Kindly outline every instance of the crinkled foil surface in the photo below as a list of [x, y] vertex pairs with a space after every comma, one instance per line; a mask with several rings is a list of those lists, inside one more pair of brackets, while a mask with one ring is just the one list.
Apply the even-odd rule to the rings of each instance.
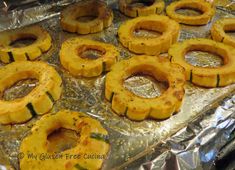
[[[53, 39], [53, 45], [49, 52], [43, 55], [40, 59], [47, 62], [55, 67], [60, 74], [63, 80], [63, 93], [61, 99], [55, 103], [52, 112], [55, 112], [61, 109], [68, 109], [81, 111], [100, 121], [109, 132], [111, 148], [109, 155], [104, 164], [103, 169], [114, 169], [118, 168], [139, 169], [205, 169], [210, 168], [215, 157], [219, 149], [228, 139], [232, 130], [235, 128], [235, 95], [235, 85], [231, 85], [223, 88], [213, 88], [209, 89], [198, 87], [188, 83], [185, 87], [186, 92], [181, 111], [170, 118], [162, 121], [151, 120], [147, 120], [140, 122], [135, 122], [119, 116], [114, 113], [110, 108], [110, 103], [104, 99], [104, 84], [105, 74], [96, 78], [74, 78], [66, 71], [61, 66], [58, 57], [59, 50], [62, 42], [71, 37], [77, 36], [114, 44], [120, 51], [120, 60], [129, 58], [132, 54], [120, 45], [116, 36], [119, 25], [128, 18], [121, 14], [118, 10], [117, 2], [114, 0], [106, 2], [113, 8], [114, 16], [114, 20], [112, 26], [100, 33], [84, 36], [63, 32], [59, 24], [59, 12], [62, 7], [72, 2], [68, 0], [66, 1], [61, 1], [26, 9], [15, 10], [7, 12], [1, 11], [0, 18], [0, 30], [11, 29], [34, 23], [36, 23], [48, 30]], [[35, 121], [41, 117], [36, 117], [24, 124], [14, 125], [0, 126], [0, 169], [9, 168], [19, 169], [19, 162], [18, 157], [19, 147], [22, 140], [28, 133]], [[234, 17], [233, 5], [233, 1], [219, 1], [217, 5], [217, 12], [212, 22], [205, 26], [195, 27], [182, 25], [179, 41], [186, 39], [198, 37], [205, 37], [210, 38], [210, 28], [212, 23], [216, 20], [222, 17]], [[134, 76], [125, 81], [125, 86], [135, 94], [149, 98], [155, 97], [161, 94], [165, 87], [163, 85], [143, 76]], [[194, 65], [209, 66], [218, 66], [222, 64], [220, 59], [215, 56], [204, 58], [205, 54], [198, 52], [193, 52], [186, 55], [186, 60]], [[38, 82], [30, 81], [19, 82], [5, 94], [5, 98], [10, 99], [16, 96], [24, 95], [28, 89], [36, 86]]]

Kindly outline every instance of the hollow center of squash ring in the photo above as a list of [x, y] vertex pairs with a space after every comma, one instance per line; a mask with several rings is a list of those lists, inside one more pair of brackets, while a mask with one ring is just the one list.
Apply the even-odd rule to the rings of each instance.
[[12, 86], [6, 89], [2, 95], [2, 99], [6, 101], [9, 101], [14, 100], [18, 98], [21, 98], [25, 96], [31, 92], [38, 84], [38, 80], [36, 79], [27, 79], [25, 80], [21, 80], [17, 82]]
[[208, 52], [198, 51], [189, 51], [185, 56], [185, 58], [186, 62], [194, 66], [203, 67], [208, 67], [213, 68], [220, 67], [225, 64], [223, 60], [222, 57], [217, 54], [212, 53]]
[[181, 15], [190, 16], [198, 16], [203, 14], [203, 11], [202, 11], [198, 9], [187, 8], [185, 7], [186, 8], [181, 8], [176, 10], [176, 13]]
[[96, 19], [97, 17], [97, 15], [88, 15], [86, 16], [80, 16], [76, 18], [77, 21], [82, 22], [89, 22]]
[[130, 0], [132, 1], [129, 0], [129, 3], [128, 0], [127, 0], [127, 4], [128, 3], [130, 7], [143, 7], [150, 6], [154, 4], [155, 0]]
[[155, 21], [143, 21], [138, 23], [137, 23], [134, 28], [133, 31], [133, 36], [141, 38], [155, 38], [161, 36], [162, 34], [166, 29], [166, 25], [163, 23]]
[[162, 82], [157, 80], [151, 76], [146, 74], [142, 74], [136, 74], [128, 78], [124, 81], [124, 87], [137, 96], [145, 98], [155, 98], [162, 95], [167, 89], [168, 88], [168, 84], [166, 82]]
[[20, 47], [24, 47], [32, 44], [37, 40], [37, 39], [38, 38], [33, 35], [19, 35], [11, 41], [10, 46], [18, 48]]
[[134, 36], [137, 37], [142, 37], [151, 38], [155, 38], [160, 36], [163, 34], [160, 32], [154, 31], [142, 29], [138, 29], [140, 30], [135, 30], [134, 32]]
[[76, 147], [76, 146], [78, 143], [80, 136], [80, 134], [73, 130], [68, 129], [64, 128], [60, 128], [55, 130], [47, 136], [47, 139], [48, 143], [47, 148], [48, 152], [52, 153], [57, 152], [62, 152], [69, 149]]
[[106, 52], [106, 50], [100, 47], [96, 46], [95, 46], [89, 45], [91, 46], [83, 46], [78, 49], [78, 55], [82, 58], [86, 59], [93, 60], [97, 59], [103, 56]]

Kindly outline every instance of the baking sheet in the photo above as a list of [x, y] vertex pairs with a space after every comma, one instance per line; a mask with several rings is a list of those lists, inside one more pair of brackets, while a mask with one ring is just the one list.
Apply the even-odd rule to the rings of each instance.
[[[104, 165], [103, 169], [110, 169], [120, 167], [127, 165], [136, 158], [144, 155], [150, 152], [151, 147], [156, 145], [160, 142], [165, 140], [180, 129], [186, 126], [188, 122], [202, 115], [205, 108], [212, 106], [214, 102], [222, 99], [229, 94], [234, 93], [235, 89], [235, 85], [231, 85], [224, 88], [213, 88], [209, 89], [196, 87], [189, 83], [185, 87], [186, 91], [185, 98], [180, 112], [168, 119], [163, 121], [147, 120], [140, 122], [131, 121], [123, 117], [117, 116], [110, 108], [110, 103], [104, 99], [104, 84], [105, 74], [96, 78], [74, 78], [66, 71], [61, 66], [58, 57], [58, 53], [62, 42], [71, 37], [79, 36], [78, 35], [65, 32], [60, 29], [58, 13], [52, 13], [48, 19], [38, 23], [49, 31], [53, 39], [53, 45], [49, 52], [43, 55], [40, 59], [47, 62], [55, 67], [58, 71], [63, 79], [64, 89], [61, 99], [57, 101], [51, 112], [55, 112], [61, 109], [68, 109], [82, 111], [91, 116], [99, 120], [109, 132], [111, 148], [111, 151]], [[37, 117], [22, 125], [12, 125], [4, 126], [0, 125], [0, 153], [0, 164], [11, 166], [17, 169], [19, 168], [18, 161], [18, 152], [21, 141], [28, 133], [34, 122], [40, 117]], [[113, 8], [114, 14], [114, 20], [112, 26], [100, 33], [78, 37], [87, 38], [113, 44], [120, 50], [120, 60], [129, 58], [132, 54], [119, 43], [116, 36], [119, 25], [128, 18], [123, 15], [119, 12], [115, 1], [108, 1], [109, 5]], [[186, 26], [182, 25], [179, 41], [190, 38], [199, 37], [210, 37], [209, 29], [214, 21], [221, 17], [235, 17], [226, 10], [217, 10], [216, 15], [211, 23], [205, 26], [196, 27]], [[146, 97], [151, 97], [159, 95], [159, 89], [153, 81], [142, 77], [136, 77], [128, 81], [128, 88], [132, 89], [137, 94], [143, 95]], [[28, 83], [23, 83], [11, 91], [12, 97], [19, 91], [25, 92], [21, 89], [30, 84]], [[17, 22], [6, 26], [0, 28], [2, 30], [21, 26], [22, 22]], [[216, 59], [210, 64], [211, 60], [208, 60], [209, 65], [213, 65]], [[33, 20], [34, 13], [29, 15]]]

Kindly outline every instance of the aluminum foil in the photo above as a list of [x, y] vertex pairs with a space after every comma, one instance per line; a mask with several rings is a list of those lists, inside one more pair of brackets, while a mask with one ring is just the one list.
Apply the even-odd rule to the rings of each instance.
[[[1, 8], [0, 11], [0, 31], [18, 28], [24, 26], [42, 21], [43, 20], [50, 18], [54, 16], [58, 16], [59, 15], [62, 8], [67, 5], [71, 3], [76, 2], [76, 0], [62, 0], [57, 2], [51, 1], [54, 3], [44, 4], [40, 3], [40, 1], [36, 0], [28, 0], [30, 1], [25, 0], [27, 1], [14, 2], [14, 1], [10, 2], [6, 1], [0, 1]], [[15, 10], [11, 10], [12, 7]]]
[[[235, 95], [233, 95], [224, 99], [224, 102], [220, 103], [216, 103], [216, 105], [207, 110], [196, 120], [188, 123], [188, 125], [179, 131], [174, 135], [156, 146], [151, 148], [152, 152], [134, 163], [130, 164], [128, 167], [132, 169], [136, 168], [143, 169], [208, 169], [212, 169], [214, 165], [213, 162], [218, 154], [220, 150], [221, 146], [225, 145], [229, 138], [231, 133], [235, 128], [235, 114], [234, 116], [235, 108]], [[219, 104], [219, 107], [216, 106]]]
[[[189, 83], [185, 86], [186, 92], [184, 101], [180, 112], [163, 121], [147, 120], [140, 122], [135, 122], [115, 114], [110, 108], [110, 103], [104, 99], [104, 84], [105, 74], [95, 78], [75, 78], [62, 68], [59, 61], [58, 55], [61, 44], [67, 39], [78, 35], [65, 32], [60, 28], [58, 15], [61, 7], [71, 1], [60, 1], [52, 4], [47, 4], [19, 11], [15, 10], [11, 11], [5, 14], [11, 19], [1, 16], [0, 19], [0, 30], [12, 29], [33, 23], [37, 23], [49, 31], [53, 39], [53, 47], [39, 59], [47, 62], [55, 67], [60, 74], [63, 80], [64, 88], [61, 99], [57, 101], [51, 112], [54, 112], [64, 108], [74, 110], [81, 111], [100, 121], [109, 132], [111, 148], [110, 154], [104, 164], [103, 169], [129, 168], [130, 169], [156, 169], [160, 168], [167, 169], [200, 169], [206, 167], [210, 167], [213, 160], [218, 152], [218, 148], [228, 139], [230, 133], [235, 125], [233, 116], [234, 112], [234, 97], [224, 101], [225, 97], [235, 93], [235, 85], [231, 85], [223, 88], [213, 88], [209, 89], [205, 88], [197, 87]], [[15, 169], [19, 169], [18, 153], [20, 144], [22, 140], [28, 133], [35, 121], [41, 117], [36, 117], [24, 124], [16, 125], [0, 126], [0, 167], [11, 167]], [[112, 8], [114, 12], [114, 20], [112, 26], [100, 33], [82, 36], [78, 36], [113, 44], [120, 50], [120, 60], [131, 57], [132, 54], [119, 43], [116, 37], [119, 25], [128, 18], [119, 12], [116, 1], [106, 1]], [[148, 98], [152, 98], [161, 94], [165, 90], [165, 85], [155, 81], [151, 77], [135, 76], [130, 78], [124, 83], [127, 89], [138, 95]], [[179, 41], [190, 38], [199, 37], [210, 37], [209, 31], [212, 23], [219, 18], [224, 17], [234, 17], [233, 12], [226, 6], [218, 6], [217, 12], [212, 22], [205, 26], [195, 27], [182, 25]], [[30, 87], [36, 86], [37, 82], [33, 81], [21, 82], [7, 91], [3, 97], [8, 100], [24, 95]], [[206, 56], [199, 52], [192, 54], [188, 54], [186, 58], [193, 64], [197, 64], [203, 66], [218, 66], [222, 64], [218, 57], [214, 56], [195, 61], [195, 56]], [[225, 101], [221, 103], [217, 102]]]

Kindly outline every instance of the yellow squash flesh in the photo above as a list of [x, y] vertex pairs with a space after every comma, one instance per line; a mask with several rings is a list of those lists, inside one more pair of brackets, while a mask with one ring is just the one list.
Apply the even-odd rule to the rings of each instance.
[[[149, 117], [155, 119], [165, 119], [170, 117], [174, 113], [179, 111], [183, 99], [184, 93], [185, 76], [183, 68], [175, 64], [172, 64], [166, 59], [159, 58], [155, 56], [134, 56], [130, 59], [121, 61], [122, 62], [117, 63], [112, 67], [111, 71], [107, 74], [105, 84], [105, 95], [106, 99], [110, 101], [112, 105], [112, 108], [118, 115], [127, 116], [129, 119], [138, 121], [143, 120]], [[129, 77], [138, 73], [143, 73], [152, 76], [159, 81], [163, 81], [168, 82], [168, 89], [160, 96], [155, 98], [149, 99], [137, 96], [128, 90], [123, 86], [124, 81]]]
[[228, 45], [235, 47], [235, 38], [231, 36], [227, 35], [225, 31], [235, 31], [235, 18], [226, 18], [218, 20], [213, 24], [213, 25], [211, 29], [211, 33], [213, 40], [220, 42], [222, 42]]
[[[185, 68], [187, 81], [188, 80], [197, 85], [207, 87], [216, 87], [225, 86], [231, 84], [235, 82], [235, 50], [230, 46], [226, 45], [222, 43], [207, 39], [200, 38], [196, 39], [192, 39], [183, 41], [185, 42], [175, 44], [171, 47], [169, 51], [169, 55], [171, 56], [171, 62], [174, 63], [178, 64]], [[190, 64], [185, 61], [185, 57], [186, 53], [193, 50], [197, 50], [207, 52], [213, 53], [219, 55], [223, 60], [223, 65], [220, 67], [204, 67], [194, 66]]]
[[[79, 170], [96, 170], [101, 169], [103, 162], [106, 157], [109, 150], [108, 137], [108, 133], [97, 120], [91, 118], [86, 116], [82, 113], [71, 111], [66, 110], [62, 110], [55, 114], [49, 114], [44, 116], [38, 121], [36, 123], [31, 130], [31, 134], [26, 137], [22, 142], [20, 148], [20, 152], [25, 155], [20, 161], [20, 169], [23, 170]], [[49, 142], [51, 142], [47, 138], [50, 133], [59, 129], [59, 128], [63, 128], [67, 129], [72, 130], [80, 134], [79, 141], [77, 141], [77, 145], [74, 147], [60, 152], [58, 157], [53, 159], [53, 157], [42, 160], [42, 154], [52, 156], [56, 154], [48, 151]], [[34, 159], [26, 156], [31, 153], [36, 155], [38, 159]]]
[[156, 14], [161, 14], [164, 9], [165, 5], [164, 1], [160, 0], [162, 1], [157, 0], [153, 0], [153, 3], [151, 5], [143, 7], [133, 6], [131, 6], [132, 0], [128, 2], [128, 0], [119, 0], [119, 8], [121, 12], [130, 17], [146, 16]]
[[[179, 35], [180, 27], [178, 23], [173, 20], [169, 19], [167, 16], [153, 15], [149, 15], [151, 16], [138, 17], [134, 19], [126, 21], [126, 22], [121, 25], [118, 31], [119, 40], [122, 44], [123, 46], [127, 48], [131, 51], [138, 54], [154, 55], [158, 55], [161, 53], [167, 52], [171, 45], [177, 41]], [[137, 30], [141, 30], [141, 29], [160, 32], [162, 33], [162, 35], [158, 37], [138, 37], [134, 36], [134, 32]]]
[[[106, 4], [104, 2], [95, 0], [90, 0], [86, 1], [81, 1], [75, 4], [73, 4], [64, 9], [61, 14], [61, 25], [63, 29], [64, 30], [70, 32], [76, 32], [80, 34], [87, 34], [99, 32], [108, 27], [112, 24], [113, 16], [112, 10], [108, 8]], [[89, 17], [91, 16], [96, 17], [95, 19], [84, 22], [78, 20], [79, 17]]]
[[1, 99], [0, 102], [0, 123], [3, 124], [16, 123], [20, 123], [24, 122], [28, 120], [33, 116], [37, 114], [40, 115], [47, 113], [53, 106], [54, 101], [59, 100], [62, 89], [61, 85], [62, 81], [59, 75], [53, 67], [45, 63], [41, 62], [20, 61], [18, 62], [14, 62], [5, 66], [0, 68], [0, 94], [3, 94], [5, 90], [13, 85], [17, 82], [21, 80], [28, 79], [36, 79], [39, 81], [39, 85], [34, 88], [29, 94], [21, 98], [16, 98], [18, 99], [8, 101]]
[[[100, 42], [87, 39], [77, 38], [71, 38], [64, 42], [60, 51], [60, 60], [63, 67], [69, 71], [72, 75], [77, 76], [92, 77], [100, 75], [104, 72], [109, 71], [111, 67], [116, 61], [119, 55], [119, 53], [115, 47], [113, 45]], [[85, 50], [96, 50], [101, 52], [102, 56], [96, 59], [92, 59], [84, 58], [81, 56], [83, 52], [87, 51]]]
[[[41, 27], [37, 26], [29, 26], [31, 27], [26, 27], [14, 30], [0, 32], [0, 60], [4, 63], [9, 63], [15, 61], [35, 60], [37, 58], [44, 52], [48, 51], [50, 49], [51, 45], [51, 38], [48, 32]], [[35, 38], [36, 40], [32, 44], [22, 47], [14, 47], [10, 45], [13, 42], [20, 39], [25, 39], [27, 38]]]
[[[210, 3], [203, 0], [182, 0], [173, 2], [166, 8], [166, 12], [169, 17], [180, 23], [186, 24], [189, 25], [204, 25], [208, 23], [211, 20], [215, 13], [215, 9], [214, 8]], [[180, 9], [193, 9], [198, 10], [202, 12], [202, 14], [197, 16], [191, 16], [179, 14], [176, 11]]]

